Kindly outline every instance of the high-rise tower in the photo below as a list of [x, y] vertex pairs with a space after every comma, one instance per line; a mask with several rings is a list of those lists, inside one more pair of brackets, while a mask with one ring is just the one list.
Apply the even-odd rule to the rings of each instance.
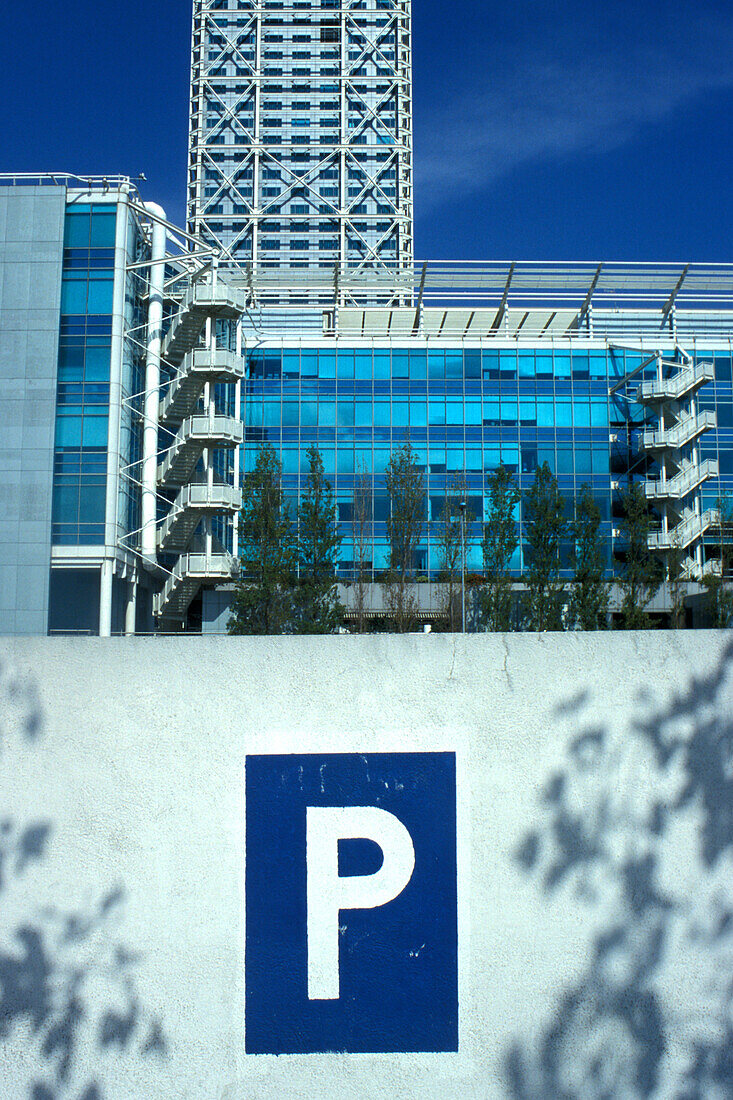
[[411, 1], [403, 0], [194, 0], [188, 208], [189, 231], [222, 249], [228, 266], [264, 271], [273, 267], [338, 268], [354, 277], [362, 270], [383, 272], [412, 263]]

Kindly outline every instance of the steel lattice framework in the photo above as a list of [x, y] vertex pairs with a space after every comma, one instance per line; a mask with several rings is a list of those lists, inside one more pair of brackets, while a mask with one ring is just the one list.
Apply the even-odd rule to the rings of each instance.
[[[194, 0], [188, 210], [189, 231], [223, 252], [223, 267], [237, 268], [250, 278], [274, 268], [327, 268], [333, 272], [330, 296], [341, 277], [370, 272], [384, 274], [409, 267], [413, 259], [412, 199], [411, 0], [304, 0], [282, 4], [269, 0]], [[305, 278], [307, 300], [323, 298], [320, 278], [310, 288]]]

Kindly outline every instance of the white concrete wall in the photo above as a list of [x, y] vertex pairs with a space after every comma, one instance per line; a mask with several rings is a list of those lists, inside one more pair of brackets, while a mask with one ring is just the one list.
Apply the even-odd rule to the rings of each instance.
[[[0, 1097], [89, 1100], [251, 1100], [388, 1097], [539, 1100], [543, 1098], [729, 1097], [733, 957], [733, 637], [725, 632], [643, 634], [124, 640], [19, 639], [0, 642]], [[407, 751], [456, 749], [459, 757], [459, 937], [460, 1051], [456, 1054], [244, 1055], [244, 766], [246, 753]]]

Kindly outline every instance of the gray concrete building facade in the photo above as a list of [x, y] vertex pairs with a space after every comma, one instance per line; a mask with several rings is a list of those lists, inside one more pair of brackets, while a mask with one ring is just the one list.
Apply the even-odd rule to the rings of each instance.
[[48, 625], [53, 469], [60, 311], [66, 190], [65, 186], [28, 186], [0, 189], [0, 469], [0, 622], [3, 632], [24, 635], [46, 634]]

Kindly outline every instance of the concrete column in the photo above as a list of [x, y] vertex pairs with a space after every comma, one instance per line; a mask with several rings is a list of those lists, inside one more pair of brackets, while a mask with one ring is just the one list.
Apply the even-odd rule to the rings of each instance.
[[112, 636], [112, 607], [114, 562], [110, 557], [103, 561], [101, 569], [100, 584], [99, 629], [99, 636], [107, 638]]
[[[156, 559], [158, 418], [160, 394], [160, 381], [165, 265], [162, 261], [165, 255], [167, 238], [166, 228], [158, 221], [153, 221], [149, 296], [143, 439], [141, 518], [141, 545], [143, 562], [154, 566]], [[146, 204], [146, 208], [156, 217], [165, 219], [165, 211], [155, 204]]]
[[128, 588], [125, 615], [125, 635], [135, 635], [137, 597], [138, 579], [134, 574], [128, 582]]
[[110, 367], [110, 385], [106, 496], [105, 503], [105, 543], [108, 553], [113, 553], [117, 548], [122, 526], [119, 514], [120, 481], [123, 462], [129, 460], [128, 455], [122, 456], [120, 451], [123, 410], [122, 404], [123, 390], [123, 366], [125, 333], [127, 244], [129, 229], [129, 193], [125, 188], [121, 192], [117, 210], [115, 249], [115, 260]]

